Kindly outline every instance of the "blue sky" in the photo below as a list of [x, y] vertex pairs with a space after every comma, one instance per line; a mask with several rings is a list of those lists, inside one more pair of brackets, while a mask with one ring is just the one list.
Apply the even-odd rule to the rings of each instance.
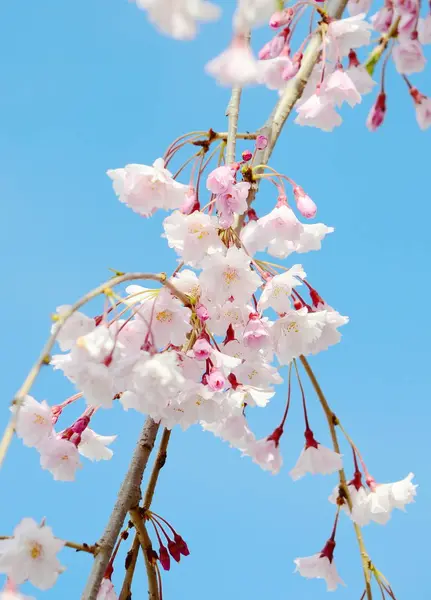
[[[105, 171], [132, 162], [148, 164], [160, 155], [172, 139], [192, 129], [226, 129], [224, 114], [229, 95], [202, 72], [205, 62], [223, 49], [229, 38], [228, 18], [221, 24], [206, 26], [194, 43], [179, 43], [157, 34], [134, 4], [124, 0], [46, 1], [29, 3], [3, 2], [0, 8], [0, 44], [2, 91], [0, 95], [0, 152], [3, 229], [0, 237], [2, 340], [0, 358], [3, 406], [0, 416], [2, 424], [8, 419], [8, 404], [42, 346], [50, 326], [49, 314], [60, 304], [69, 303], [109, 276], [108, 267], [126, 271], [171, 271], [176, 258], [160, 238], [162, 214], [145, 221], [117, 202]], [[417, 503], [408, 507], [407, 514], [397, 512], [386, 527], [368, 526], [363, 533], [373, 561], [388, 576], [399, 598], [428, 599], [431, 483], [429, 472], [429, 322], [426, 309], [431, 290], [429, 279], [429, 172], [430, 134], [419, 131], [405, 86], [390, 65], [388, 75], [388, 115], [382, 130], [370, 135], [364, 124], [372, 99], [366, 96], [361, 106], [343, 113], [344, 125], [332, 134], [288, 124], [271, 164], [297, 180], [318, 203], [320, 220], [336, 228], [321, 252], [300, 256], [310, 280], [332, 306], [351, 317], [341, 344], [311, 361], [333, 407], [359, 446], [376, 480], [395, 481], [414, 471], [420, 487]], [[327, 596], [323, 583], [293, 575], [293, 558], [313, 554], [321, 549], [331, 530], [334, 509], [326, 500], [336, 482], [335, 477], [307, 477], [294, 484], [287, 473], [301, 452], [303, 426], [297, 393], [282, 444], [285, 468], [274, 478], [198, 427], [173, 434], [168, 461], [156, 493], [154, 509], [171, 521], [190, 545], [191, 555], [163, 577], [166, 600], [218, 600], [222, 598], [319, 600]], [[142, 423], [141, 416], [115, 409], [98, 413], [94, 427], [102, 434], [118, 433], [112, 462], [85, 465], [74, 484], [53, 481], [50, 474], [39, 469], [37, 453], [15, 440], [1, 475], [1, 534], [9, 534], [22, 516], [45, 517], [58, 537], [93, 543], [102, 532]], [[358, 599], [362, 591], [360, 560], [349, 521], [341, 519], [335, 560], [347, 587], [336, 592], [339, 599]], [[67, 569], [53, 589], [43, 594], [25, 586], [37, 598], [75, 600], [82, 590], [92, 558], [65, 550], [61, 558]], [[276, 97], [265, 89], [244, 93], [240, 130], [252, 130], [263, 122]], [[47, 367], [33, 390], [35, 397], [57, 404], [73, 391], [69, 383]], [[253, 415], [253, 426], [261, 436], [271, 432], [283, 411], [285, 390], [283, 386], [269, 408]], [[329, 437], [313, 391], [306, 385], [311, 421], [319, 441], [329, 445]], [[262, 212], [274, 201], [270, 185], [263, 186], [258, 206]], [[134, 598], [146, 597], [144, 570], [140, 562]], [[422, 92], [431, 94], [429, 75], [415, 78]], [[115, 582], [122, 581], [122, 554], [115, 571]], [[228, 14], [233, 3], [223, 2]]]

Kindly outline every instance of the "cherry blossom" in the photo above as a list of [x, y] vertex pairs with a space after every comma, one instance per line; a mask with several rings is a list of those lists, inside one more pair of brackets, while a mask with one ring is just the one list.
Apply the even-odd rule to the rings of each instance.
[[226, 165], [215, 168], [208, 176], [207, 181], [207, 189], [216, 194], [220, 194], [229, 193], [235, 183], [234, 173], [235, 173], [234, 169], [230, 165]]
[[376, 83], [369, 74], [366, 69], [366, 68], [359, 64], [357, 66], [353, 65], [349, 67], [346, 71], [346, 73], [350, 78], [359, 94], [364, 95], [370, 93], [373, 89]]
[[216, 196], [216, 204], [219, 214], [219, 223], [222, 228], [227, 228], [231, 226], [234, 220], [234, 214], [243, 214], [248, 209], [247, 198], [250, 186], [250, 184], [246, 182], [241, 182], [231, 187], [229, 191]]
[[213, 21], [219, 18], [220, 10], [218, 6], [205, 0], [136, 0], [137, 6], [147, 12], [149, 20], [153, 23], [164, 33], [174, 38], [181, 40], [187, 40], [195, 37], [197, 30], [197, 23], [200, 21], [204, 22]]
[[201, 286], [204, 291], [213, 301], [222, 303], [232, 297], [238, 302], [246, 302], [257, 289], [261, 283], [259, 276], [250, 268], [250, 259], [241, 248], [231, 247], [227, 251], [225, 256], [219, 252], [205, 258], [202, 262], [202, 271], [199, 278]]
[[115, 592], [114, 587], [110, 579], [106, 577], [104, 577], [101, 584], [96, 600], [117, 600], [117, 595]]
[[117, 437], [116, 435], [110, 436], [105, 436], [98, 434], [88, 427], [81, 433], [81, 440], [78, 446], [78, 452], [83, 456], [93, 461], [108, 460], [113, 457], [113, 451], [108, 447]]
[[[54, 323], [51, 329], [51, 333], [56, 332], [59, 328], [56, 339], [62, 351], [67, 351], [71, 349], [79, 337], [92, 332], [96, 326], [95, 320], [80, 312], [76, 311], [68, 317], [64, 324], [62, 324], [60, 330], [58, 323]], [[67, 315], [70, 311], [72, 307], [69, 305], [64, 305], [57, 307], [55, 318]]]
[[305, 448], [303, 449], [295, 466], [290, 472], [292, 479], [297, 480], [302, 477], [307, 473], [314, 474], [320, 474], [324, 475], [331, 474], [342, 469], [342, 462], [341, 455], [323, 446], [316, 441], [311, 431], [307, 430], [305, 434], [306, 442]]
[[421, 44], [431, 44], [431, 12], [424, 18], [419, 18], [417, 30], [418, 30], [418, 39]]
[[307, 276], [301, 265], [293, 265], [289, 270], [282, 274], [274, 276], [266, 283], [259, 300], [259, 308], [264, 309], [271, 307], [279, 313], [284, 313], [291, 309], [291, 304], [290, 297], [294, 288], [299, 285], [302, 285], [301, 280]]
[[26, 446], [33, 447], [39, 447], [51, 434], [53, 430], [51, 410], [46, 401], [38, 402], [31, 396], [27, 395], [20, 406], [13, 406], [11, 410], [17, 414], [17, 419], [15, 428], [18, 436]]
[[181, 346], [185, 341], [186, 335], [191, 329], [190, 322], [191, 313], [190, 309], [184, 306], [178, 299], [174, 297], [166, 290], [162, 290], [157, 297], [144, 303], [142, 309], [138, 314], [138, 318], [142, 318], [147, 325], [151, 334], [153, 342], [157, 347], [162, 348], [170, 343], [177, 346]]
[[347, 6], [350, 16], [356, 16], [362, 13], [367, 13], [371, 6], [373, 0], [349, 0]]
[[74, 443], [58, 436], [52, 436], [45, 441], [39, 448], [41, 454], [40, 461], [41, 467], [51, 472], [55, 480], [60, 481], [74, 481], [76, 470], [81, 467], [79, 460], [79, 456], [77, 448]]
[[245, 346], [254, 350], [260, 350], [271, 345], [271, 338], [268, 326], [257, 314], [251, 314], [248, 324], [247, 324], [243, 334], [243, 341]]
[[172, 174], [165, 168], [163, 159], [159, 158], [154, 162], [152, 167], [136, 164], [130, 164], [123, 168], [107, 171], [108, 176], [113, 180], [113, 188], [120, 201], [142, 216], [148, 217], [158, 209], [172, 210], [181, 207], [189, 190], [188, 186], [179, 183], [172, 178]]
[[250, 29], [267, 23], [274, 12], [274, 0], [238, 0], [237, 7], [234, 17], [234, 26], [237, 31], [241, 33], [247, 33]]
[[175, 249], [178, 254], [186, 264], [194, 265], [204, 258], [206, 254], [216, 251], [222, 248], [221, 242], [217, 234], [217, 219], [198, 211], [193, 212], [189, 215], [183, 215], [180, 211], [175, 211], [163, 221], [163, 225], [168, 243], [170, 247]]
[[206, 65], [206, 71], [215, 78], [220, 85], [227, 86], [244, 86], [257, 83], [258, 77], [258, 71], [257, 62], [254, 57], [250, 48], [249, 44], [243, 36], [236, 36], [229, 48], [213, 59]]
[[341, 106], [343, 102], [347, 102], [352, 107], [361, 102], [361, 96], [352, 80], [347, 72], [342, 69], [338, 68], [330, 75], [326, 82], [324, 90], [325, 95], [333, 101], [337, 106]]
[[5, 573], [16, 584], [20, 584], [28, 580], [36, 587], [41, 590], [46, 590], [52, 587], [55, 583], [62, 567], [56, 555], [64, 546], [64, 542], [55, 538], [50, 527], [43, 525], [38, 525], [32, 518], [24, 518], [16, 527], [12, 538], [0, 542], [0, 572]]
[[342, 118], [336, 111], [333, 105], [328, 98], [324, 95], [313, 94], [302, 104], [297, 109], [298, 115], [295, 120], [295, 123], [305, 126], [317, 127], [325, 131], [329, 132], [342, 123]]
[[278, 443], [269, 437], [257, 441], [250, 445], [248, 451], [254, 462], [258, 464], [262, 469], [271, 471], [272, 474], [277, 474], [280, 470], [282, 466], [282, 457], [279, 448]]
[[365, 19], [365, 13], [361, 13], [344, 19], [336, 20], [331, 21], [328, 28], [328, 40], [335, 40], [334, 44], [331, 42], [331, 48], [336, 55], [343, 56], [347, 56], [352, 48], [358, 48], [369, 44], [371, 33], [371, 25]]
[[335, 591], [339, 583], [340, 584], [345, 585], [339, 576], [332, 558], [328, 558], [323, 552], [308, 557], [295, 559], [296, 571], [300, 573], [300, 575], [306, 578], [310, 578], [324, 579], [326, 582], [328, 591]]
[[395, 65], [399, 73], [406, 74], [416, 73], [423, 70], [426, 62], [421, 45], [417, 40], [410, 40], [404, 41], [403, 39], [400, 43], [396, 44], [392, 52]]
[[416, 117], [419, 127], [423, 130], [428, 129], [431, 125], [431, 99], [427, 97], [423, 96], [415, 103]]
[[307, 308], [304, 307], [298, 310], [288, 309], [284, 315], [275, 322], [272, 328], [272, 333], [274, 344], [274, 350], [281, 365], [288, 364], [294, 359], [302, 355], [306, 355], [310, 352], [311, 344], [317, 340], [321, 334], [321, 317], [316, 313], [312, 313], [308, 312]]

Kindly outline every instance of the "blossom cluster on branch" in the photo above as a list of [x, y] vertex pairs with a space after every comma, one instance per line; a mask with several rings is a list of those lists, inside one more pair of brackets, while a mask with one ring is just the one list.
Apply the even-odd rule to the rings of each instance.
[[[197, 131], [180, 136], [153, 165], [131, 164], [107, 171], [119, 201], [144, 218], [165, 210], [162, 236], [176, 255], [179, 264], [172, 275], [120, 274], [73, 305], [61, 305], [54, 313], [48, 352], [56, 342], [61, 353], [48, 356], [44, 352], [12, 404], [12, 420], [0, 447], [1, 461], [13, 432], [40, 455], [40, 465], [57, 480], [74, 481], [83, 457], [95, 461], [112, 459], [115, 436], [96, 433], [92, 427], [98, 411], [120, 404], [125, 409], [144, 414], [166, 431], [198, 424], [274, 475], [283, 465], [281, 446], [291, 402], [298, 400], [304, 415], [304, 443], [295, 462], [289, 456], [290, 475], [295, 481], [306, 475], [338, 473], [339, 482], [328, 499], [336, 508], [328, 539], [313, 556], [294, 559], [298, 573], [307, 578], [323, 578], [331, 592], [342, 582], [335, 567], [334, 554], [339, 516], [344, 512], [352, 521], [360, 549], [365, 580], [364, 598], [372, 599], [371, 580], [375, 580], [383, 597], [395, 598], [393, 590], [367, 554], [360, 529], [372, 522], [385, 525], [395, 509], [403, 510], [417, 495], [412, 473], [395, 483], [380, 483], [370, 474], [363, 456], [327, 402], [307, 359], [341, 342], [340, 328], [349, 321], [326, 301], [330, 291], [317, 289], [296, 256], [318, 250], [335, 228], [315, 221], [317, 207], [300, 183], [268, 164], [275, 138], [294, 106], [297, 112], [296, 123], [330, 131], [342, 121], [337, 109], [345, 102], [353, 107], [376, 85], [371, 76], [383, 56], [381, 87], [366, 124], [373, 131], [382, 124], [386, 111], [385, 72], [390, 57], [408, 85], [422, 130], [431, 125], [431, 103], [406, 77], [425, 68], [422, 44], [431, 42], [431, 16], [421, 16], [417, 0], [390, 0], [368, 21], [369, 0], [348, 0], [350, 18], [333, 18], [325, 5], [301, 0], [290, 6], [270, 0], [240, 0], [234, 18], [234, 38], [229, 48], [206, 66], [221, 84], [234, 86], [228, 112], [229, 132]], [[161, 600], [161, 569], [170, 570], [170, 556], [176, 561], [190, 553], [187, 544], [170, 523], [149, 508], [169, 439], [162, 438], [162, 458], [156, 460], [146, 503], [126, 505], [132, 520], [122, 532], [117, 528], [100, 577], [95, 579], [98, 600], [118, 598], [111, 580], [117, 550], [134, 526], [137, 536], [126, 566], [123, 600], [129, 591], [140, 543], [150, 578], [156, 577], [155, 600]], [[93, 554], [97, 563], [107, 541], [91, 546], [57, 540], [48, 526], [25, 517], [10, 537], [0, 540], [0, 571], [9, 578], [0, 599], [9, 600], [24, 598], [15, 587], [28, 580], [41, 591], [52, 586], [63, 569], [56, 556], [64, 545]], [[136, 0], [162, 31], [182, 40], [195, 36], [197, 22], [217, 19], [219, 10], [205, 0]], [[242, 134], [237, 131], [241, 86], [260, 83], [281, 94], [273, 120], [259, 132]], [[73, 383], [75, 393], [54, 407], [29, 395], [31, 385], [43, 364], [49, 364]], [[264, 409], [286, 379], [288, 392], [278, 420], [262, 439], [251, 428], [248, 414]], [[328, 435], [314, 432], [302, 380], [304, 372], [313, 385], [327, 420], [333, 448], [321, 443]], [[268, 21], [275, 34], [254, 58], [249, 41], [249, 29]], [[293, 55], [291, 51], [293, 33], [308, 13], [311, 29]], [[81, 415], [60, 431], [58, 420], [75, 402], [86, 402]], [[253, 201], [261, 183], [269, 183], [265, 213], [258, 215]], [[372, 29], [380, 33], [379, 41], [363, 65], [356, 51], [369, 45]], [[105, 300], [96, 316], [79, 310], [89, 300], [101, 295]], [[185, 151], [188, 157], [174, 175], [169, 164]], [[314, 38], [318, 43], [314, 61], [307, 60], [307, 45]], [[243, 138], [249, 146], [238, 159], [235, 143]], [[159, 548], [154, 550], [146, 528], [151, 523]], [[350, 451], [342, 456], [338, 436], [341, 432]], [[142, 287], [140, 279], [157, 281], [160, 287]], [[129, 282], [124, 291], [115, 285]], [[138, 478], [140, 486], [145, 460]], [[84, 600], [95, 600], [91, 592]]]

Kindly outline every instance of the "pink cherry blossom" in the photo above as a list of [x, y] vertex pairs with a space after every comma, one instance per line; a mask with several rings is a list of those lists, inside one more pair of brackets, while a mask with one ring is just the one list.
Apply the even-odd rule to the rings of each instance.
[[214, 391], [219, 391], [223, 390], [226, 386], [226, 382], [225, 378], [222, 373], [219, 369], [213, 368], [207, 377], [207, 384], [210, 389]]
[[324, 89], [325, 96], [340, 107], [345, 101], [352, 107], [361, 102], [361, 97], [354, 83], [347, 72], [341, 68], [337, 68], [329, 77], [326, 82]]
[[104, 577], [101, 584], [96, 600], [116, 600], [118, 598], [113, 585], [109, 578]]
[[342, 123], [342, 118], [336, 111], [333, 105], [328, 98], [324, 95], [313, 94], [302, 104], [297, 109], [298, 115], [295, 120], [295, 123], [305, 126], [317, 127], [318, 128], [328, 132], [331, 131]]
[[257, 83], [258, 72], [256, 59], [254, 57], [249, 44], [243, 36], [238, 36], [233, 41], [230, 47], [208, 63], [205, 68], [207, 73], [215, 77], [219, 84], [225, 86], [238, 86], [242, 87]]
[[404, 74], [410, 74], [419, 72], [423, 70], [425, 66], [426, 60], [424, 56], [421, 44], [418, 40], [401, 40], [393, 49], [392, 53], [395, 65], [399, 73]]
[[426, 97], [422, 96], [419, 102], [415, 102], [416, 117], [419, 127], [423, 130], [428, 129], [431, 125], [431, 98]]
[[421, 44], [431, 44], [431, 12], [424, 18], [419, 18], [418, 27], [417, 26], [418, 34], [418, 39]]
[[[306, 578], [311, 578], [324, 579], [326, 582], [328, 591], [335, 591], [339, 583], [340, 584], [345, 585], [339, 576], [332, 558], [328, 558], [324, 550], [320, 553], [308, 557], [295, 559], [296, 571], [300, 573], [300, 575]], [[335, 542], [331, 543], [335, 546]]]
[[236, 172], [231, 167], [226, 165], [218, 167], [211, 172], [208, 176], [207, 181], [207, 189], [215, 194], [219, 194], [228, 193], [232, 188], [235, 182], [234, 173]]
[[351, 65], [346, 71], [346, 73], [354, 84], [359, 94], [364, 95], [370, 93], [376, 84], [376, 83], [363, 65], [358, 64], [358, 66]]
[[295, 466], [290, 472], [292, 479], [297, 480], [302, 477], [307, 473], [324, 475], [331, 474], [342, 469], [342, 459], [341, 455], [323, 446], [316, 441], [311, 431], [308, 428], [305, 433], [306, 443]]
[[389, 29], [393, 21], [394, 15], [394, 11], [392, 3], [386, 3], [380, 10], [371, 17], [371, 21], [374, 29], [382, 33], [386, 33]]
[[247, 452], [252, 457], [253, 461], [259, 465], [262, 469], [271, 471], [273, 475], [277, 474], [280, 470], [283, 462], [278, 443], [270, 437], [258, 440], [250, 445]]
[[219, 214], [219, 223], [222, 228], [227, 228], [231, 226], [234, 220], [234, 214], [242, 214], [248, 209], [247, 199], [250, 187], [249, 182], [240, 182], [235, 185], [227, 192], [216, 196], [216, 204]]
[[27, 446], [32, 447], [38, 447], [53, 433], [52, 415], [51, 410], [46, 401], [39, 403], [31, 396], [27, 395], [20, 406], [15, 406], [11, 409], [17, 414], [17, 419], [15, 428], [18, 437], [22, 439], [23, 443]]
[[347, 6], [350, 16], [356, 16], [359, 14], [368, 12], [372, 4], [372, 0], [349, 0]]
[[[371, 34], [370, 30], [371, 26], [365, 19], [365, 13], [361, 13], [344, 19], [336, 20], [331, 21], [328, 28], [328, 38], [330, 41], [332, 54], [343, 56], [347, 56], [352, 48], [358, 48], [369, 44]], [[331, 40], [335, 40], [333, 43]]]
[[257, 314], [252, 314], [248, 323], [244, 331], [243, 338], [244, 345], [248, 348], [255, 350], [259, 350], [268, 347], [271, 343], [271, 338], [267, 328]]
[[47, 439], [39, 449], [41, 454], [40, 462], [42, 469], [50, 470], [55, 480], [64, 481], [74, 481], [76, 470], [80, 467], [79, 456], [76, 446], [71, 442], [58, 436], [54, 436]]

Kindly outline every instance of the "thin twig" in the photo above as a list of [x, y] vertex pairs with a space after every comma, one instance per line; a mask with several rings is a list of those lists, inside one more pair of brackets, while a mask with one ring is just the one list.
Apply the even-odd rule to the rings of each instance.
[[141, 496], [141, 480], [150, 454], [153, 449], [159, 426], [151, 418], [147, 417], [136, 447], [129, 467], [119, 491], [118, 497], [101, 539], [98, 544], [100, 548], [95, 558], [92, 569], [82, 596], [80, 600], [96, 600], [100, 585], [117, 539], [129, 509], [138, 506]]
[[[336, 426], [338, 419], [332, 411], [310, 365], [304, 356], [300, 356], [301, 362], [315, 390], [325, 414], [328, 424], [332, 440], [334, 450], [340, 455], [340, 448], [336, 430]], [[360, 551], [361, 556], [366, 588], [366, 594], [367, 600], [372, 600], [371, 581], [370, 571], [369, 567], [370, 563], [370, 559], [366, 550], [361, 529], [355, 522], [353, 524]], [[340, 485], [343, 489], [350, 510], [352, 510], [352, 500], [348, 488], [344, 469], [339, 470]]]
[[231, 97], [227, 109], [226, 114], [228, 117], [228, 131], [226, 151], [226, 161], [228, 165], [235, 162], [235, 156], [239, 110], [241, 95], [241, 88], [237, 87], [233, 87]]
[[60, 315], [56, 322], [57, 326], [46, 342], [41, 352], [39, 357], [31, 369], [24, 382], [16, 394], [12, 402], [16, 407], [10, 419], [0, 443], [0, 468], [2, 464], [8, 448], [12, 439], [20, 406], [33, 385], [43, 365], [47, 363], [48, 357], [62, 328], [69, 318], [84, 305], [99, 295], [110, 292], [112, 288], [122, 283], [133, 280], [151, 280], [160, 282], [167, 288], [186, 305], [189, 303], [187, 296], [175, 288], [175, 287], [167, 278], [165, 273], [154, 274], [134, 272], [124, 274], [114, 277], [103, 283], [87, 293], [76, 302], [67, 313]]
[[[167, 455], [167, 449], [171, 434], [171, 430], [165, 428], [162, 435], [156, 459], [155, 460], [150, 478], [148, 483], [143, 502], [143, 508], [149, 509], [152, 501], [159, 475], [161, 470], [165, 464]], [[130, 595], [133, 578], [140, 545], [138, 534], [136, 534], [131, 548], [127, 556], [127, 566], [124, 580], [120, 595], [118, 600], [127, 600]], [[147, 570], [148, 573], [148, 565]]]

